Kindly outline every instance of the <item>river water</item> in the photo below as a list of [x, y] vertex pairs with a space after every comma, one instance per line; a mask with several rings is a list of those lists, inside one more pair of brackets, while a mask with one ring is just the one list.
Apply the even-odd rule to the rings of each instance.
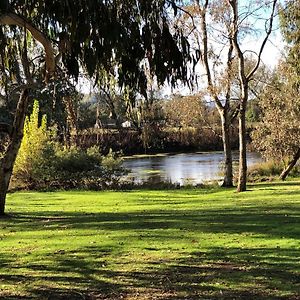
[[[217, 180], [218, 181], [222, 179], [223, 153], [221, 152], [198, 152], [194, 153], [168, 154], [163, 154], [144, 156], [138, 155], [124, 158], [123, 166], [131, 171], [126, 178], [133, 180], [135, 183], [150, 182], [154, 184], [163, 181], [167, 181], [173, 183], [177, 183], [181, 185], [188, 184], [194, 185]], [[249, 152], [247, 157], [248, 161], [248, 166], [261, 162], [262, 160], [259, 154], [251, 152]], [[238, 162], [238, 153], [234, 152], [233, 157], [235, 167]]]

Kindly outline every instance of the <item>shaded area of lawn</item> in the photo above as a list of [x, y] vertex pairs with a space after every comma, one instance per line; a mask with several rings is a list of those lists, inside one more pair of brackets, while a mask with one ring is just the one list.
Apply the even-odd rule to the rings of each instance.
[[[79, 260], [70, 253], [65, 253], [58, 258], [56, 254], [47, 258], [58, 262], [60, 267], [53, 267], [48, 264], [30, 265], [25, 267], [37, 272], [41, 271], [58, 274], [47, 277], [35, 274], [31, 276], [11, 275], [1, 276], [1, 281], [7, 281], [14, 285], [29, 284], [33, 287], [29, 289], [30, 297], [23, 296], [11, 297], [5, 293], [0, 299], [30, 299], [35, 296], [39, 299], [84, 299], [120, 299], [128, 294], [129, 299], [233, 299], [299, 299], [299, 272], [293, 272], [293, 264], [299, 264], [299, 260], [296, 255], [300, 254], [296, 251], [269, 249], [232, 249], [224, 254], [224, 249], [216, 249], [210, 253], [194, 253], [188, 257], [183, 257], [178, 260], [161, 259], [156, 261], [147, 261], [143, 270], [129, 271], [109, 270], [104, 267], [95, 267], [100, 250], [96, 247], [80, 251], [75, 253], [87, 259], [83, 262]], [[50, 283], [50, 287], [44, 284], [40, 285], [40, 280]], [[253, 283], [255, 288], [248, 288], [249, 282]], [[65, 289], [54, 285], [68, 285]], [[274, 263], [270, 261], [274, 258], [274, 252], [277, 253]], [[99, 277], [103, 277], [108, 280], [100, 280]], [[109, 283], [108, 279], [113, 280], [113, 283]]]
[[290, 184], [278, 186], [268, 184], [253, 186], [251, 192], [237, 195], [234, 191], [208, 190], [168, 191], [142, 191], [118, 193], [111, 192], [95, 193], [53, 193], [49, 194], [33, 193], [29, 194], [19, 193], [10, 196], [11, 208], [11, 217], [0, 220], [0, 299], [165, 299], [169, 300], [184, 299], [300, 299], [300, 186]]

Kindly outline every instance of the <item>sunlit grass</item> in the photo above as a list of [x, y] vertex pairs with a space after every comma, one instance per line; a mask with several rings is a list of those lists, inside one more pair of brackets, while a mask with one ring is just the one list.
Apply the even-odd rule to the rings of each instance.
[[0, 220], [0, 299], [182, 299], [298, 299], [300, 286], [300, 182], [289, 182], [281, 184], [258, 184], [250, 187], [248, 192], [238, 194], [233, 190], [223, 190], [218, 188], [164, 191], [96, 192], [16, 193], [9, 195], [7, 200], [9, 217]]

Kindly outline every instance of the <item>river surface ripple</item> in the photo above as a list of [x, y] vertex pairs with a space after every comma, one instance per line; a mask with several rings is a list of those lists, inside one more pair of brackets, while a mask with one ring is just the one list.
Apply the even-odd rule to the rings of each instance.
[[[177, 183], [181, 185], [188, 184], [193, 184], [193, 185], [216, 180], [218, 181], [222, 179], [222, 170], [224, 157], [222, 152], [194, 152], [196, 153], [163, 154], [144, 156], [133, 156], [124, 158], [123, 166], [131, 171], [126, 178], [132, 180], [136, 183], [150, 182], [155, 184], [163, 181], [167, 181], [173, 183]], [[251, 152], [247, 153], [247, 160], [248, 166], [261, 162], [262, 160], [259, 154]], [[238, 152], [233, 153], [234, 166], [237, 166], [238, 160]]]

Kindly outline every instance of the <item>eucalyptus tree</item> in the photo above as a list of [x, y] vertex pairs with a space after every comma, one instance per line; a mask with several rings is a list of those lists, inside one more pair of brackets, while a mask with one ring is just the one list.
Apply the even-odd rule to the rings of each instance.
[[31, 0], [19, 1], [7, 0], [1, 1], [0, 12], [0, 53], [2, 64], [1, 82], [4, 73], [13, 72], [15, 64], [19, 66], [19, 80], [17, 84], [19, 96], [13, 119], [13, 125], [9, 133], [9, 140], [0, 162], [0, 215], [4, 215], [6, 194], [17, 153], [21, 142], [25, 117], [30, 100], [30, 90], [42, 86], [37, 86], [33, 75], [36, 59], [34, 51], [40, 47], [28, 48], [28, 41], [38, 44], [44, 50], [39, 58], [42, 65], [43, 85], [50, 84], [55, 77], [58, 68], [64, 68], [69, 76], [78, 79], [81, 68], [85, 68], [90, 76], [99, 77], [103, 69], [109, 71], [113, 69], [118, 77], [119, 84], [129, 86], [139, 90], [141, 94], [146, 94], [147, 82], [145, 72], [145, 65], [160, 84], [167, 80], [174, 85], [178, 79], [187, 80], [188, 75], [186, 63], [189, 58], [188, 44], [181, 31], [177, 28], [170, 29], [170, 14], [175, 5], [175, 0], [149, 0], [145, 1], [131, 0], [120, 1], [116, 0], [99, 1], [77, 0], [73, 1], [65, 0]]
[[[271, 123], [279, 119], [280, 124], [272, 130], [271, 139], [276, 136], [276, 129], [283, 133], [280, 146], [284, 151], [285, 156], [289, 159], [288, 163], [285, 167], [280, 176], [281, 179], [284, 180], [300, 158], [299, 127], [299, 116], [300, 66], [300, 12], [299, 8], [300, 2], [299, 0], [288, 0], [283, 2], [280, 8], [280, 28], [286, 43], [286, 56], [283, 63], [278, 67], [279, 81], [281, 84], [277, 91], [276, 99], [280, 98], [280, 111], [276, 111], [279, 117], [271, 119]], [[266, 150], [272, 150], [277, 152], [276, 146], [270, 143], [273, 146]], [[275, 113], [270, 108], [269, 113]]]
[[[258, 70], [261, 63], [262, 53], [269, 38], [272, 32], [276, 10], [277, 0], [269, 1], [256, 5], [250, 1], [247, 6], [245, 11], [241, 14], [240, 8], [238, 0], [228, 0], [231, 10], [232, 17], [231, 22], [231, 33], [230, 35], [238, 62], [238, 76], [240, 85], [239, 106], [239, 113], [238, 117], [239, 123], [239, 166], [238, 185], [237, 190], [240, 192], [246, 190], [247, 176], [246, 142], [246, 114], [247, 104], [249, 97], [249, 84]], [[248, 22], [247, 27], [257, 20], [257, 15], [259, 15], [259, 10], [263, 10], [263, 14], [260, 17], [264, 19], [265, 23], [265, 35], [259, 47], [256, 60], [252, 68], [248, 72], [245, 66], [246, 56], [247, 55], [242, 46], [240, 40], [241, 36], [243, 33], [242, 27], [245, 21]], [[265, 13], [264, 9], [269, 7], [270, 13], [264, 18]], [[250, 20], [255, 16], [253, 21]]]
[[291, 65], [285, 62], [281, 62], [270, 77], [271, 79], [269, 83], [265, 88], [260, 97], [259, 105], [262, 112], [261, 122], [256, 127], [253, 133], [253, 143], [257, 150], [259, 150], [265, 158], [274, 161], [280, 165], [284, 165], [284, 169], [279, 177], [284, 180], [296, 164], [300, 157], [300, 147], [299, 143], [300, 127], [300, 107], [299, 88], [296, 88], [294, 78], [297, 77], [295, 70]]
[[[263, 51], [272, 31], [276, 10], [277, 0], [263, 1], [249, 1], [227, 0], [218, 1], [212, 0], [193, 0], [185, 7], [188, 17], [192, 18], [191, 34], [195, 34], [196, 59], [199, 58], [202, 66], [202, 75], [206, 80], [208, 94], [213, 99], [221, 118], [225, 159], [225, 174], [222, 186], [232, 186], [232, 157], [230, 145], [230, 129], [233, 119], [237, 116], [239, 124], [239, 162], [238, 191], [246, 190], [247, 171], [246, 150], [246, 111], [250, 88], [250, 83], [259, 69]], [[257, 51], [247, 45], [252, 36], [255, 40]], [[263, 39], [259, 39], [262, 35], [261, 30], [264, 30]], [[252, 62], [250, 69], [248, 62]], [[232, 106], [233, 100], [236, 104]]]
[[236, 110], [234, 105], [232, 105], [233, 91], [233, 74], [232, 70], [234, 62], [233, 44], [231, 39], [228, 38], [230, 33], [230, 13], [225, 1], [192, 1], [190, 6], [185, 7], [189, 15], [188, 17], [192, 17], [192, 23], [191, 34], [196, 50], [196, 60], [200, 60], [203, 76], [205, 79], [208, 96], [213, 99], [221, 120], [222, 136], [224, 156], [224, 176], [222, 184], [223, 187], [233, 187], [233, 174], [231, 140], [231, 128], [233, 120], [236, 116]]

